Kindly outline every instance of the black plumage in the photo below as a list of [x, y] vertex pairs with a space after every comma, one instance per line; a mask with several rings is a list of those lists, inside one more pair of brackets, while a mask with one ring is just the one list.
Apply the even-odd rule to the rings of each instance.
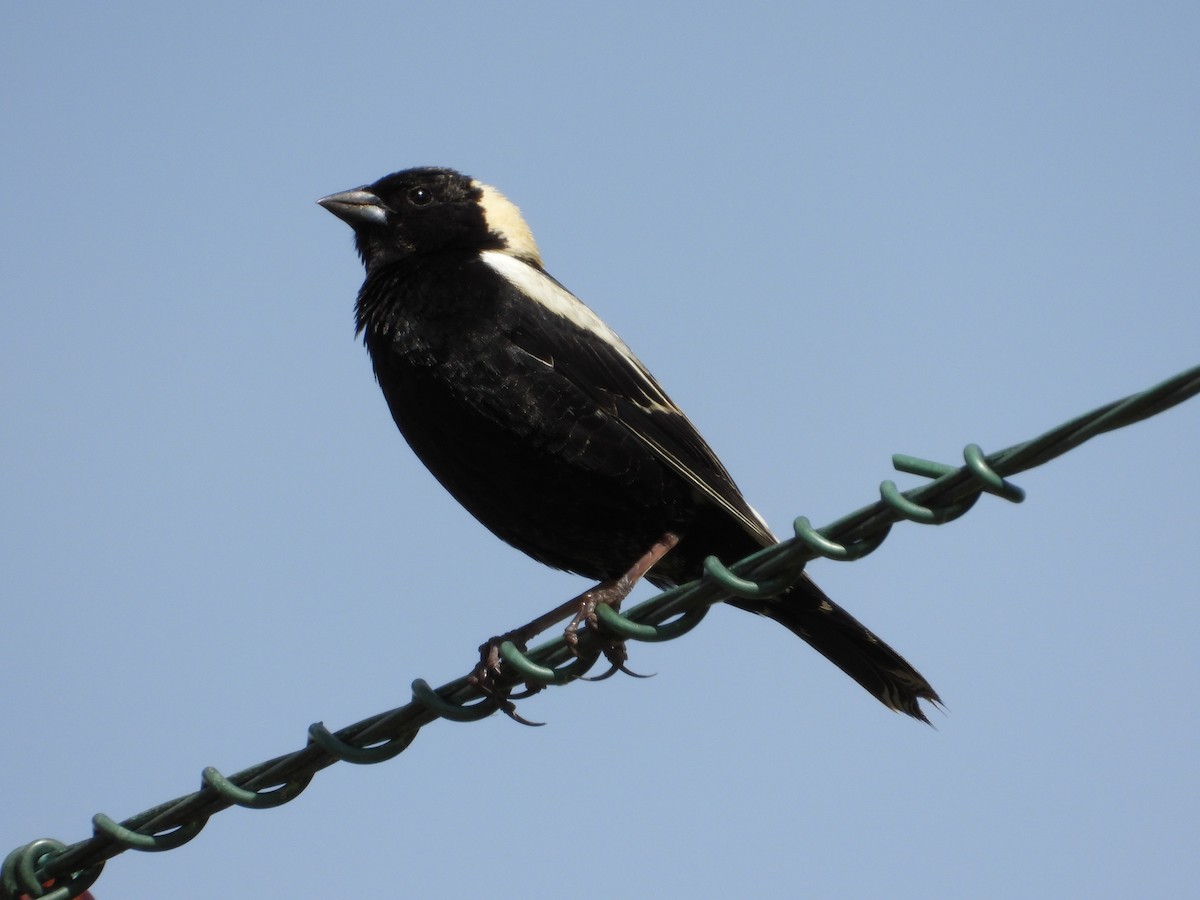
[[[367, 274], [357, 299], [356, 320], [393, 419], [417, 455], [449, 492], [494, 534], [543, 563], [603, 582], [621, 576], [665, 534], [679, 535], [679, 543], [645, 576], [660, 588], [698, 577], [706, 555], [733, 561], [776, 542], [766, 525], [750, 507], [713, 451], [631, 351], [595, 314], [545, 272], [534, 238], [516, 207], [495, 189], [446, 168], [420, 168], [394, 173], [370, 185], [324, 198], [318, 202], [352, 227]], [[935, 691], [917, 671], [804, 577], [782, 596], [760, 600], [730, 600], [731, 605], [767, 616], [795, 632], [890, 708], [924, 720], [918, 700], [939, 701]]]

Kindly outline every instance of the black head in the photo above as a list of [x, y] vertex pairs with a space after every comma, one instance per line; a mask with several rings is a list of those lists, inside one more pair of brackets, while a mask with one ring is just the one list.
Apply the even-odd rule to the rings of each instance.
[[364, 187], [324, 197], [318, 203], [351, 226], [355, 232], [357, 249], [368, 271], [409, 256], [453, 249], [501, 251], [541, 266], [536, 244], [517, 207], [495, 189], [450, 169], [427, 167], [398, 171]]

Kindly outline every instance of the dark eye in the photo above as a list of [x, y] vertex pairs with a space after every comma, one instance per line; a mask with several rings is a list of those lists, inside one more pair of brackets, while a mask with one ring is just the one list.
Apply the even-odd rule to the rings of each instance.
[[409, 201], [412, 205], [420, 207], [429, 205], [433, 200], [433, 195], [431, 191], [424, 187], [415, 187], [409, 191], [407, 196]]

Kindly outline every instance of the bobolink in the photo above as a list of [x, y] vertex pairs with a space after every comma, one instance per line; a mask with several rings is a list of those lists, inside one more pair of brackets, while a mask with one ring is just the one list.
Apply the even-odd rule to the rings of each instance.
[[[600, 318], [545, 271], [534, 237], [516, 206], [494, 188], [446, 168], [415, 168], [391, 174], [367, 186], [322, 198], [318, 203], [351, 226], [367, 275], [357, 297], [356, 321], [394, 421], [417, 455], [447, 490], [495, 535], [542, 563], [605, 583], [617, 581], [641, 561], [650, 582], [664, 588], [700, 576], [706, 555], [731, 562], [776, 542], [767, 525], [747, 503], [717, 456], [630, 349]], [[731, 599], [728, 604], [772, 618], [802, 638], [890, 708], [925, 721], [918, 699], [939, 702], [933, 688], [904, 659], [833, 602], [805, 575], [782, 595], [759, 600]]]

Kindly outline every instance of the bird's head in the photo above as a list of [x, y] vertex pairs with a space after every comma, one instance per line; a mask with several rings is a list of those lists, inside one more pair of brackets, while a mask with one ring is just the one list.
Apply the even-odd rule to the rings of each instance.
[[451, 249], [498, 250], [541, 268], [541, 260], [537, 245], [518, 208], [498, 190], [451, 169], [426, 167], [395, 172], [369, 185], [324, 197], [316, 202], [354, 228], [358, 251], [368, 271], [409, 256]]

